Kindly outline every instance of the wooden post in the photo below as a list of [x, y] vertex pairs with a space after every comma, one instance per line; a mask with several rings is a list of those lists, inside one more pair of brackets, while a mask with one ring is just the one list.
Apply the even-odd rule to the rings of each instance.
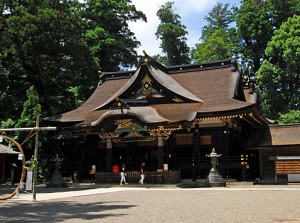
[[[35, 142], [34, 161], [35, 159], [37, 162], [38, 156], [38, 132], [41, 131], [55, 131], [58, 129], [55, 127], [39, 127], [39, 119], [40, 115], [38, 114], [36, 118], [36, 127], [20, 128], [10, 128], [0, 129], [0, 132], [4, 132], [21, 131], [30, 131], [34, 130], [36, 131]], [[36, 167], [34, 171], [33, 184], [33, 201], [36, 201], [36, 184], [37, 172]]]
[[158, 136], [158, 150], [157, 154], [158, 160], [158, 169], [162, 169], [163, 168], [164, 156], [164, 145], [163, 138], [162, 136]]
[[262, 154], [263, 156], [263, 152], [260, 148], [259, 153], [259, 161], [260, 175], [260, 179], [262, 180], [264, 178], [263, 173], [263, 159]]
[[110, 137], [108, 137], [106, 143], [106, 159], [107, 163], [106, 164], [106, 169], [108, 172], [112, 171], [112, 164], [113, 166], [112, 159], [112, 142]]
[[[34, 160], [36, 163], [37, 164], [38, 156], [38, 146], [39, 128], [38, 130], [39, 126], [39, 119], [40, 115], [38, 114], [36, 118], [36, 128], [35, 143]], [[38, 166], [36, 165], [33, 171], [33, 200], [34, 202], [38, 201], [36, 199], [36, 189], [37, 173], [37, 167]]]

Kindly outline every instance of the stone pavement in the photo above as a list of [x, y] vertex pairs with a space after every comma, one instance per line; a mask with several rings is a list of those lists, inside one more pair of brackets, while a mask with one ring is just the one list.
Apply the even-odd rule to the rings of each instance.
[[[46, 188], [46, 184], [37, 185], [36, 194], [36, 201], [44, 201], [54, 199], [70, 198], [71, 197], [85, 196], [124, 191], [149, 190], [149, 189], [156, 190], [170, 189], [175, 190], [185, 190], [189, 189], [207, 191], [292, 191], [300, 191], [300, 184], [276, 185], [253, 185], [252, 183], [244, 182], [227, 182], [227, 187], [199, 187], [195, 186], [192, 182], [187, 186], [186, 181], [185, 183], [173, 184], [151, 184], [151, 183], [142, 185], [138, 184], [131, 184], [122, 186], [117, 184], [105, 184], [85, 183], [81, 183], [77, 185], [72, 185], [67, 188]], [[22, 192], [10, 199], [6, 200], [12, 202], [33, 202], [33, 194], [30, 192]], [[13, 188], [9, 191], [13, 191], [17, 185], [11, 187]], [[1, 185], [0, 187], [0, 197], [1, 195]]]
[[20, 222], [58, 222], [77, 223], [86, 222], [133, 223], [137, 222], [154, 223], [160, 222], [181, 223], [238, 222], [255, 222], [264, 223], [271, 222], [275, 223], [279, 222], [296, 223], [300, 223], [300, 185], [252, 185], [245, 183], [236, 183], [226, 187], [204, 188], [181, 188], [180, 185], [158, 185], [148, 184], [144, 185], [132, 184], [122, 186], [118, 185], [98, 185], [82, 184], [78, 187], [74, 188], [45, 188], [44, 185], [39, 185], [37, 189], [37, 202], [32, 202], [32, 194], [20, 193], [19, 198], [15, 198], [0, 201], [0, 221], [5, 223]]

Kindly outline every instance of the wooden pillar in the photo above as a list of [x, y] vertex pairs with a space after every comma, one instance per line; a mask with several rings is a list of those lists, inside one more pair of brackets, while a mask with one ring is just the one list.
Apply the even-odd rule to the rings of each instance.
[[111, 138], [107, 138], [106, 143], [106, 169], [108, 172], [112, 171], [112, 143]]
[[263, 173], [263, 156], [262, 158], [263, 154], [263, 150], [261, 148], [259, 151], [259, 160], [260, 174], [260, 179], [263, 179], [264, 178]]
[[199, 154], [200, 152], [200, 148], [199, 150], [200, 146], [200, 139], [198, 130], [196, 129], [193, 135], [193, 153], [195, 154]]
[[175, 154], [176, 143], [175, 134], [171, 134], [168, 140], [168, 159], [171, 158], [171, 159], [174, 158]]
[[192, 158], [193, 156], [192, 167], [192, 181], [195, 182], [196, 182], [196, 165], [198, 164], [197, 160], [198, 162], [200, 150], [199, 149], [200, 145], [200, 141], [198, 129], [196, 129], [193, 135], [193, 151]]
[[163, 138], [162, 136], [158, 136], [158, 150], [157, 154], [158, 160], [158, 169], [162, 169], [163, 168], [164, 156], [164, 143]]
[[127, 151], [127, 164], [137, 164], [137, 149], [138, 145], [137, 142], [128, 142]]

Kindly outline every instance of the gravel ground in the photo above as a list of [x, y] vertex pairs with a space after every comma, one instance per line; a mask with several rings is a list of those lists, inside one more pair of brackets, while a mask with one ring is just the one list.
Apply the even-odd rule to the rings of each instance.
[[62, 222], [75, 223], [84, 222], [133, 223], [137, 222], [154, 223], [162, 222], [179, 223], [202, 223], [217, 222], [215, 223], [227, 222], [231, 223], [250, 222], [257, 222], [261, 223], [268, 222], [300, 222], [300, 190], [226, 190], [210, 189], [212, 190], [194, 189], [145, 189], [141, 190], [130, 190], [92, 195], [57, 199], [38, 202], [18, 202], [0, 201], [0, 222]]

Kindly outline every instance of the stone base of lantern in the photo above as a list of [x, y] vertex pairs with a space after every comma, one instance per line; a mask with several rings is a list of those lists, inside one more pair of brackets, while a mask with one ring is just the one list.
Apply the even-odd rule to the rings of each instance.
[[213, 169], [212, 168], [207, 178], [207, 182], [206, 182], [209, 186], [214, 187], [226, 187], [226, 183], [222, 177], [217, 170]]
[[67, 183], [65, 182], [60, 173], [61, 172], [55, 172], [51, 178], [49, 183], [46, 184], [46, 188], [63, 188], [68, 187]]

